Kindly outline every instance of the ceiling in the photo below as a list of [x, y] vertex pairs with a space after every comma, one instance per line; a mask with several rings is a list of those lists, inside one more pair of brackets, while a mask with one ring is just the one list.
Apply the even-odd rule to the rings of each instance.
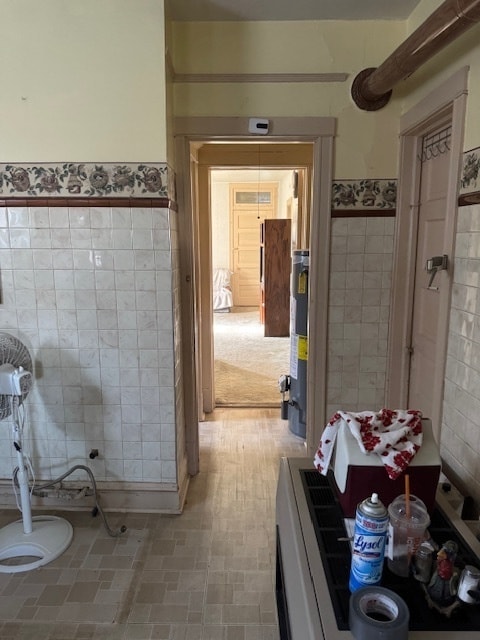
[[420, 0], [167, 0], [167, 10], [170, 18], [177, 21], [287, 21], [306, 20], [364, 20], [381, 19], [400, 20], [408, 18], [415, 7], [419, 4]]

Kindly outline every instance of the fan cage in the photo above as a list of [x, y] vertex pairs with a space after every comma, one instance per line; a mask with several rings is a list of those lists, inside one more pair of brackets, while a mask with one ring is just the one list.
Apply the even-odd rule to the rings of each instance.
[[[33, 363], [29, 352], [27, 348], [19, 339], [12, 335], [7, 333], [0, 333], [0, 365], [8, 363], [17, 368], [21, 367], [25, 370], [33, 374]], [[0, 420], [5, 419], [11, 415], [12, 407], [11, 396], [4, 395], [0, 395]], [[22, 386], [22, 395], [19, 399], [20, 404], [25, 399], [30, 389], [32, 378], [29, 376], [30, 384], [24, 383]]]

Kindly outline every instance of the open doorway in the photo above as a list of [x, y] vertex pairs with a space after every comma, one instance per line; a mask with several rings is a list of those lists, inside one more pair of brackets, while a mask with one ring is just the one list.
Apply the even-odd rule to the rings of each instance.
[[[296, 167], [305, 164], [297, 157], [308, 145], [310, 152], [309, 180], [304, 189], [311, 199], [311, 214], [304, 227], [308, 233], [308, 245], [310, 253], [310, 271], [309, 288], [312, 293], [309, 300], [308, 313], [310, 326], [316, 328], [309, 336], [308, 350], [309, 364], [307, 371], [307, 452], [313, 453], [318, 444], [326, 412], [326, 352], [328, 318], [325, 312], [328, 298], [331, 189], [333, 162], [333, 145], [336, 123], [334, 118], [271, 118], [271, 133], [265, 142], [248, 135], [248, 118], [189, 118], [175, 118], [175, 143], [179, 214], [178, 218], [180, 274], [179, 283], [182, 311], [180, 316], [181, 330], [183, 401], [188, 473], [195, 476], [199, 468], [198, 424], [213, 407], [212, 287], [210, 258], [211, 246], [210, 230], [201, 216], [208, 212], [209, 202], [208, 171], [216, 167]], [[225, 155], [220, 163], [215, 157], [220, 148]]]
[[[299, 208], [304, 207], [303, 195], [299, 191], [299, 172], [304, 183], [303, 169], [222, 169], [210, 170], [210, 210], [213, 295], [214, 406], [259, 407], [280, 407], [279, 376], [289, 373], [290, 351], [289, 331], [290, 299], [290, 270], [291, 254], [296, 247]], [[276, 258], [280, 264], [273, 266], [276, 276], [274, 300], [265, 300], [262, 281], [265, 277], [263, 266], [265, 246], [261, 234], [265, 220], [279, 220], [288, 223], [289, 235]], [[268, 310], [282, 325], [273, 337], [270, 325], [265, 325], [264, 304], [270, 305]]]
[[[261, 389], [250, 389], [254, 379], [249, 374], [254, 368], [258, 352], [243, 374], [238, 367], [231, 370], [236, 374], [237, 390], [231, 388], [227, 404], [236, 405], [241, 403], [234, 392], [243, 391], [244, 402], [254, 406], [276, 406], [280, 409], [281, 395], [278, 389], [278, 377], [288, 372], [289, 328], [290, 312], [290, 272], [292, 249], [309, 247], [310, 235], [311, 180], [313, 165], [313, 145], [306, 143], [287, 144], [257, 143], [220, 143], [209, 142], [198, 146], [196, 159], [198, 168], [198, 207], [200, 294], [202, 329], [200, 338], [202, 385], [201, 401], [205, 413], [211, 412], [217, 404], [216, 392], [219, 386], [215, 384], [215, 349], [213, 328], [216, 313], [212, 313], [213, 283], [215, 273], [218, 245], [226, 247], [220, 255], [219, 269], [230, 268], [234, 308], [257, 307], [260, 313], [260, 323], [264, 325], [263, 340], [259, 324], [250, 327], [262, 342], [261, 350], [275, 349], [269, 338], [284, 338], [284, 365], [280, 371], [269, 371], [264, 361], [260, 380], [269, 386], [269, 402], [261, 394]], [[278, 256], [274, 271], [279, 273], [274, 299], [267, 295], [265, 283], [272, 283], [272, 266], [267, 275], [267, 242], [262, 242], [263, 229], [269, 227], [274, 219], [278, 225], [288, 221], [288, 245], [283, 234], [278, 246], [284, 243]], [[219, 175], [224, 173], [235, 181], [225, 180], [219, 185]], [[221, 208], [223, 220], [219, 222], [213, 212]], [[242, 357], [230, 343], [230, 351], [235, 352], [237, 364]], [[272, 314], [279, 322], [272, 326]]]

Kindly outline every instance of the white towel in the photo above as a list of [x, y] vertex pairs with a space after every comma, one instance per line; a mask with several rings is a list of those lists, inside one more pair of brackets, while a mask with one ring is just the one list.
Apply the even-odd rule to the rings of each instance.
[[321, 474], [327, 474], [339, 427], [342, 423], [347, 426], [357, 441], [362, 452], [366, 454], [373, 453], [379, 456], [386, 469], [388, 475], [391, 479], [395, 479], [406, 469], [421, 446], [423, 440], [421, 412], [413, 410], [395, 410], [383, 409], [378, 413], [366, 411], [357, 413], [352, 413], [340, 411], [334, 414], [324, 429], [314, 460], [314, 465]]

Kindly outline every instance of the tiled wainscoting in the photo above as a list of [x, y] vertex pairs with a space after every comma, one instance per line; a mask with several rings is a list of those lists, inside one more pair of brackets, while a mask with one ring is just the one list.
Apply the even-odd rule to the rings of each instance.
[[480, 496], [480, 473], [478, 463], [480, 448], [480, 429], [479, 425], [480, 407], [480, 204], [459, 207], [458, 214], [453, 284], [446, 370], [441, 445], [442, 457], [455, 476], [471, 495]]
[[395, 218], [387, 216], [377, 217], [357, 216], [334, 218], [332, 222], [330, 276], [329, 331], [327, 410], [329, 416], [339, 409], [349, 411], [356, 411], [381, 408], [384, 404], [388, 329]]
[[[177, 419], [182, 423], [175, 386], [179, 382], [174, 369], [180, 345], [176, 213], [167, 208], [136, 207], [0, 207], [0, 279], [1, 287], [0, 330], [13, 333], [27, 345], [35, 364], [35, 384], [25, 404], [27, 414], [25, 438], [36, 476], [43, 479], [55, 478], [76, 464], [88, 464], [105, 489], [125, 490], [119, 504], [129, 508], [178, 508], [177, 485], [184, 452], [183, 431], [175, 427]], [[14, 458], [8, 423], [4, 421], [0, 434], [0, 477], [11, 480]], [[129, 503], [128, 492], [141, 486], [153, 500], [151, 505]], [[88, 459], [91, 449], [98, 449], [98, 458]], [[69, 479], [85, 480], [80, 470]], [[167, 501], [162, 505], [162, 490]], [[106, 498], [116, 493], [107, 491]]]

